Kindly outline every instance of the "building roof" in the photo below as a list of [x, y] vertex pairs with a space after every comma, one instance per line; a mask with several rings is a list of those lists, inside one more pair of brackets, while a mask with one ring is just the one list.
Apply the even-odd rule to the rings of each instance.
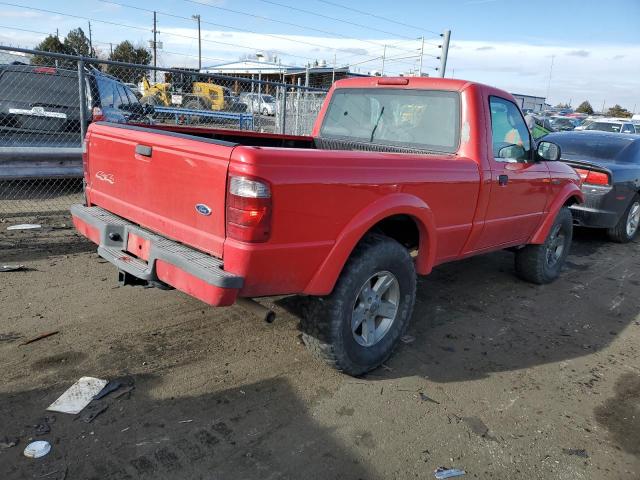
[[[306, 72], [306, 67], [286, 65], [267, 61], [249, 60], [239, 61], [203, 67], [200, 72], [205, 73], [236, 74], [297, 74]], [[329, 73], [334, 71], [333, 67], [321, 66], [315, 66], [309, 68], [310, 73]], [[348, 72], [350, 67], [338, 67], [334, 70]]]

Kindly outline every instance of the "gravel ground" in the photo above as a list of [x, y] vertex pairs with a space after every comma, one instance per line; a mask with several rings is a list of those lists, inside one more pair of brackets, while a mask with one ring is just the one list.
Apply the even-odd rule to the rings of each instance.
[[[273, 305], [279, 316], [274, 324], [263, 324], [238, 307], [212, 309], [180, 292], [117, 286], [115, 269], [95, 255], [93, 245], [72, 234], [65, 219], [53, 219], [38, 231], [9, 232], [0, 223], [0, 262], [24, 263], [28, 270], [0, 274], [0, 479], [95, 479], [389, 479], [432, 478], [436, 466], [465, 468], [466, 478], [525, 479], [640, 479], [640, 244], [612, 245], [598, 232], [579, 231], [562, 279], [550, 286], [534, 286], [515, 279], [511, 253], [501, 252], [438, 267], [431, 276], [421, 279], [410, 334], [414, 341], [401, 345], [386, 366], [358, 380], [340, 374], [313, 360], [301, 343], [298, 328], [299, 298], [263, 298], [263, 304]], [[136, 388], [116, 398], [117, 392], [95, 403], [108, 408], [89, 424], [82, 416], [46, 413], [45, 408], [82, 375], [117, 380]], [[51, 441], [52, 453], [37, 461], [21, 455], [31, 438]], [[27, 345], [20, 344], [39, 333], [58, 330], [58, 334]], [[47, 423], [51, 432], [37, 436], [34, 425]], [[18, 438], [18, 446], [8, 447], [4, 436]]]

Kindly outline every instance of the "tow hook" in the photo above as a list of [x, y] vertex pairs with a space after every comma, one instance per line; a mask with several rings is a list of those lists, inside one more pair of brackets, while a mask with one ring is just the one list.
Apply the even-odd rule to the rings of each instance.
[[254, 300], [250, 298], [241, 297], [237, 299], [236, 303], [248, 312], [253, 314], [264, 321], [268, 323], [272, 323], [276, 317], [276, 313], [272, 310], [262, 305]]

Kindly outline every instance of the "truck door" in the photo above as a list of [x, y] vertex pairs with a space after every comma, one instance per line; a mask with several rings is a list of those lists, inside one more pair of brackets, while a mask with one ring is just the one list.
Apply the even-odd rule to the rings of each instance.
[[545, 162], [535, 162], [534, 146], [524, 119], [518, 107], [509, 100], [491, 95], [489, 101], [491, 121], [492, 145], [493, 154], [490, 159], [491, 169], [491, 192], [485, 220], [485, 225], [477, 246], [480, 249], [528, 240], [542, 221], [549, 194], [550, 173]]

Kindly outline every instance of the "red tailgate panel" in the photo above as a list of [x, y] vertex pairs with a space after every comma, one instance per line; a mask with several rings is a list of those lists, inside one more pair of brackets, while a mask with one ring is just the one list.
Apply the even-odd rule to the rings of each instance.
[[85, 177], [87, 184], [87, 197], [90, 204], [100, 206], [118, 215], [175, 240], [182, 242], [218, 257], [222, 256], [225, 233], [225, 202], [227, 171], [233, 144], [127, 126], [118, 126], [99, 123], [91, 126], [87, 138], [87, 156], [89, 160]]

